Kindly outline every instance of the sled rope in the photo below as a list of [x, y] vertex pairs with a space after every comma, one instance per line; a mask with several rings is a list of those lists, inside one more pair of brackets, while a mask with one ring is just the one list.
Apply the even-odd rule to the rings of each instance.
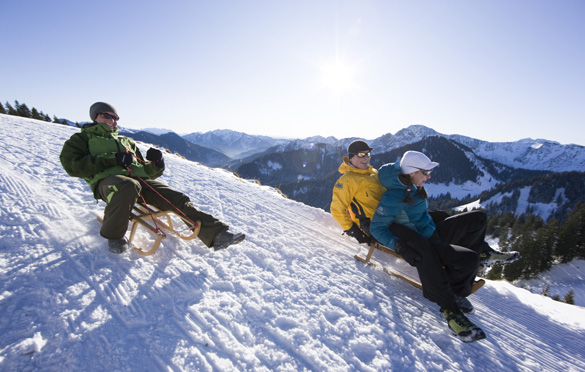
[[[140, 177], [133, 172], [130, 167], [126, 167], [126, 170], [134, 177], [135, 177], [145, 185], [149, 187], [151, 190], [170, 205], [192, 225], [192, 229], [196, 229], [199, 224], [191, 220], [188, 216], [172, 203], [158, 192], [152, 186], [147, 183]], [[139, 158], [133, 153], [127, 149], [126, 149], [128, 153], [132, 154], [133, 157], [144, 164], [147, 162]], [[140, 195], [145, 205], [147, 205], [142, 195]], [[158, 227], [155, 222], [156, 229], [160, 229]], [[154, 219], [151, 213], [151, 217]]]
[[[166, 238], [166, 234], [164, 232], [158, 225], [155, 218], [150, 209], [151, 208], [147, 208], [149, 214], [152, 220], [155, 227], [154, 229], [150, 229], [156, 233], [159, 233]], [[144, 205], [148, 205], [147, 204], [141, 193], [140, 196]]]

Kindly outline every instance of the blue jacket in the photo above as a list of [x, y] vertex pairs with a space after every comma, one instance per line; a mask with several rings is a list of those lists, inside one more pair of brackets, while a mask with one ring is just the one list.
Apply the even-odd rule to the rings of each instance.
[[[377, 241], [386, 246], [393, 249], [398, 238], [387, 229], [392, 223], [396, 223], [404, 225], [416, 231], [428, 239], [433, 235], [436, 227], [431, 217], [428, 212], [428, 201], [419, 197], [416, 193], [418, 187], [414, 185], [408, 190], [407, 186], [400, 181], [398, 177], [400, 173], [400, 162], [386, 164], [379, 169], [378, 175], [380, 183], [388, 190], [383, 195], [371, 221], [370, 230], [371, 234]], [[409, 191], [414, 199], [409, 203], [405, 203], [404, 200]]]

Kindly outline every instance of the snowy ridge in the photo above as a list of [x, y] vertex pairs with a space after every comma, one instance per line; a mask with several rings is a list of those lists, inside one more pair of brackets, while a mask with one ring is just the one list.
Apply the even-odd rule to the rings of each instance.
[[562, 145], [555, 141], [526, 139], [514, 142], [506, 142], [498, 143], [488, 142], [457, 135], [453, 135], [448, 137], [469, 147], [479, 156], [492, 160], [511, 167], [538, 170], [546, 170], [558, 172], [569, 171], [583, 171], [585, 168], [585, 147], [578, 145]]
[[[130, 252], [118, 256], [107, 252], [107, 244], [99, 235], [97, 216], [103, 209], [103, 203], [96, 203], [84, 181], [67, 176], [58, 160], [63, 142], [76, 132], [76, 128], [0, 115], [0, 309], [0, 371], [158, 370], [199, 371], [585, 371], [585, 308], [563, 304], [502, 282], [489, 282], [470, 298], [478, 310], [470, 318], [485, 330], [489, 338], [474, 344], [463, 344], [450, 335], [435, 305], [424, 299], [418, 289], [353, 260], [360, 246], [342, 233], [329, 214], [282, 197], [276, 190], [237, 178], [225, 170], [208, 168], [167, 154], [167, 170], [160, 180], [190, 195], [195, 205], [227, 222], [234, 230], [246, 233], [246, 241], [223, 252], [213, 252], [197, 241], [186, 242], [169, 236], [155, 255], [144, 258]], [[147, 242], [149, 235], [141, 230], [138, 242]]]
[[247, 156], [248, 153], [254, 153], [261, 152], [273, 146], [283, 143], [289, 142], [289, 140], [271, 138], [266, 136], [250, 135], [241, 132], [225, 130], [216, 130], [204, 133], [196, 132], [182, 136], [190, 142], [222, 152], [228, 156], [234, 158], [241, 158]]
[[462, 184], [455, 187], [453, 187], [452, 183], [432, 183], [432, 187], [427, 188], [430, 196], [438, 196], [442, 194], [450, 194], [452, 198], [461, 199], [469, 195], [476, 195], [482, 191], [488, 190], [490, 189], [499, 183], [496, 177], [490, 173], [490, 171], [485, 167], [484, 163], [477, 158], [476, 154], [467, 150], [463, 149], [465, 155], [479, 170], [479, 177], [473, 180], [468, 180]]
[[389, 133], [372, 141], [370, 145], [376, 149], [374, 150], [378, 153], [387, 151], [420, 141], [426, 137], [440, 135], [439, 133], [432, 129], [422, 125], [413, 125], [400, 130], [395, 134], [393, 135]]
[[442, 134], [422, 125], [413, 125], [399, 131], [394, 135], [388, 134], [372, 141], [373, 147], [379, 146], [381, 150], [385, 151], [419, 141], [426, 137], [433, 136], [441, 136], [458, 142], [470, 148], [476, 155], [511, 167], [535, 170], [545, 170], [558, 172], [569, 171], [583, 171], [585, 167], [585, 147], [578, 145], [562, 145], [554, 141], [539, 139], [535, 140], [528, 138], [514, 142], [489, 142], [459, 135], [448, 135]]
[[585, 147], [573, 144], [563, 145], [557, 142], [543, 139], [524, 139], [514, 142], [489, 142], [460, 135], [445, 135], [423, 125], [412, 125], [399, 131], [395, 134], [388, 133], [376, 139], [348, 138], [338, 140], [334, 137], [326, 137], [316, 136], [303, 139], [286, 140], [282, 139], [274, 139], [264, 136], [252, 136], [244, 133], [227, 130], [218, 130], [205, 133], [193, 133], [183, 137], [191, 142], [220, 151], [231, 157], [241, 157], [266, 150], [272, 146], [277, 146], [269, 150], [275, 152], [281, 152], [311, 147], [319, 143], [325, 143], [331, 151], [346, 151], [347, 147], [352, 140], [361, 139], [367, 141], [377, 154], [393, 150], [422, 140], [427, 137], [434, 136], [440, 136], [460, 143], [468, 147], [478, 156], [515, 168], [560, 172], [569, 171], [583, 171], [585, 167]]
[[158, 135], [166, 134], [167, 133], [171, 132], [175, 133], [173, 131], [168, 129], [162, 128], [145, 128], [140, 130]]

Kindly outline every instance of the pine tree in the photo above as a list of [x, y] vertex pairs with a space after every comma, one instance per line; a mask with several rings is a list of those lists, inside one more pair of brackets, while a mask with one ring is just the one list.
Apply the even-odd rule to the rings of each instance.
[[497, 235], [493, 233], [497, 227], [499, 216], [500, 215], [495, 214], [491, 214], [487, 222], [487, 230], [486, 230], [488, 235]]
[[6, 114], [6, 109], [5, 111], [4, 107], [0, 101], [0, 114]]
[[551, 269], [554, 261], [554, 257], [553, 255], [557, 239], [558, 229], [558, 220], [553, 219], [536, 232], [536, 247], [539, 257], [539, 262], [535, 270], [534, 274], [547, 271]]
[[557, 225], [556, 220], [552, 219], [550, 223], [545, 224], [541, 217], [536, 217], [531, 224], [531, 229], [534, 229], [533, 236], [533, 246], [531, 250], [531, 254], [533, 257], [530, 268], [527, 268], [526, 273], [531, 277], [550, 269], [554, 260], [553, 253], [556, 240]]
[[499, 264], [498, 265], [494, 265], [489, 271], [486, 277], [487, 279], [492, 280], [501, 280], [502, 278], [502, 276], [503, 266]]
[[585, 259], [585, 241], [584, 243], [585, 235], [585, 205], [579, 202], [576, 206], [576, 210], [577, 228], [577, 244], [575, 253], [577, 258]]
[[31, 111], [26, 104], [19, 104], [19, 102], [17, 101], [15, 101], [15, 106], [17, 113], [18, 116], [28, 118], [32, 118], [32, 114]]
[[583, 243], [582, 241], [585, 228], [584, 224], [585, 210], [581, 203], [577, 203], [576, 206], [560, 229], [558, 240], [555, 251], [555, 255], [560, 259], [562, 263], [566, 263], [581, 255], [583, 248]]
[[563, 300], [565, 303], [574, 305], [575, 304], [574, 299], [574, 291], [572, 288], [563, 298]]
[[31, 111], [31, 117], [34, 119], [41, 120], [43, 119], [41, 115], [37, 110], [37, 109], [33, 107]]
[[[512, 244], [511, 249], [518, 251], [522, 254], [522, 259], [514, 263], [506, 265], [503, 269], [503, 274], [505, 279], [512, 282], [522, 277], [527, 278], [529, 275], [527, 270], [531, 266], [530, 249], [532, 242], [530, 235], [521, 235], [516, 238]], [[528, 260], [526, 260], [525, 256], [529, 256]]]
[[509, 238], [512, 226], [516, 217], [511, 213], [504, 213], [502, 214], [492, 214], [488, 221], [487, 234], [495, 237], [499, 239], [500, 244], [504, 244]]
[[[519, 244], [515, 245], [515, 246], [522, 255], [521, 271], [523, 279], [529, 279], [539, 272], [540, 262], [540, 248], [539, 243], [536, 238], [537, 234], [534, 229], [534, 225], [533, 221], [527, 221], [522, 230], [522, 234], [519, 240]], [[509, 276], [507, 269], [506, 271], [506, 277]]]
[[18, 116], [18, 112], [16, 110], [10, 103], [6, 102], [6, 110], [8, 115], [17, 116]]

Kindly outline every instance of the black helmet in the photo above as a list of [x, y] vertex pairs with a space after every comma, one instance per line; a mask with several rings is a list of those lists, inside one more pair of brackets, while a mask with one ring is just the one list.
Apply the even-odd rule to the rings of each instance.
[[348, 148], [348, 155], [350, 158], [358, 153], [363, 152], [367, 152], [373, 150], [373, 148], [369, 147], [367, 143], [363, 141], [359, 140], [356, 140], [351, 143]]

